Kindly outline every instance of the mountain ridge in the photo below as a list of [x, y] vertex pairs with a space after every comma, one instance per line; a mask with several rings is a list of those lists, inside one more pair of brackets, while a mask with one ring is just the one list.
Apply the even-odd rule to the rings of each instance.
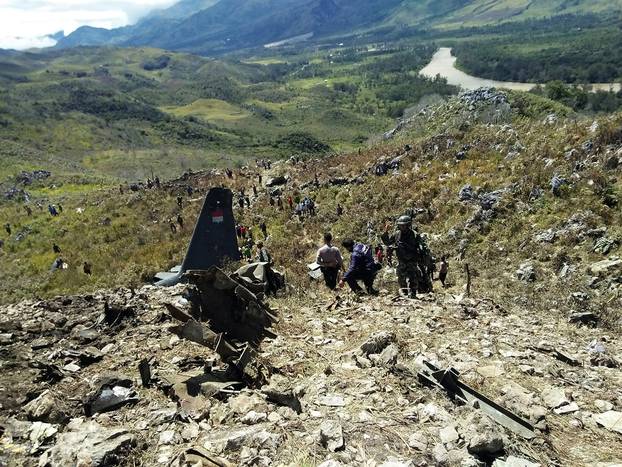
[[337, 35], [348, 35], [363, 31], [409, 27], [445, 29], [487, 25], [531, 19], [539, 19], [570, 14], [619, 14], [622, 10], [622, 0], [607, 2], [603, 0], [569, 2], [560, 0], [548, 1], [498, 0], [487, 2], [480, 0], [451, 0], [412, 2], [401, 0], [363, 0], [355, 4], [344, 0], [234, 0], [227, 2], [208, 0], [185, 0], [168, 9], [153, 13], [134, 25], [111, 30], [106, 30], [85, 26], [58, 41], [57, 46], [61, 48], [82, 45], [150, 46], [206, 55], [262, 46], [269, 43], [308, 33], [319, 39]]

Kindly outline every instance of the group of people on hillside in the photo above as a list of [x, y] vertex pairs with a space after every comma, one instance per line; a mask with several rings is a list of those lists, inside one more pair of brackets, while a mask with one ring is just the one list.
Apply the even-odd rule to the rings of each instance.
[[[332, 290], [348, 285], [352, 291], [358, 294], [363, 293], [363, 289], [358, 282], [362, 282], [366, 292], [371, 295], [375, 295], [379, 292], [374, 288], [374, 281], [384, 259], [384, 249], [380, 245], [374, 250], [372, 246], [349, 238], [344, 239], [341, 244], [345, 250], [349, 252], [351, 256], [349, 265], [346, 270], [340, 250], [332, 242], [333, 238], [331, 233], [327, 231], [324, 235], [324, 245], [317, 251], [316, 262], [320, 267], [326, 286]], [[431, 292], [433, 275], [435, 268], [435, 262], [423, 237], [412, 226], [412, 221], [410, 216], [405, 215], [398, 218], [396, 232], [390, 233], [390, 224], [387, 224], [381, 238], [387, 250], [395, 253], [398, 263], [396, 270], [401, 295], [416, 298], [418, 292]], [[439, 279], [445, 288], [448, 265], [444, 255], [441, 260], [439, 271]], [[343, 273], [342, 278], [338, 282], [339, 272]]]

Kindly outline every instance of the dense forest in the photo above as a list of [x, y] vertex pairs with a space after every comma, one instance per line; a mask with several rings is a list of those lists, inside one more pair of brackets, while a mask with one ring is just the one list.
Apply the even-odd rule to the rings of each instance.
[[594, 83], [617, 82], [622, 76], [622, 27], [618, 21], [599, 21], [570, 16], [526, 23], [520, 29], [516, 24], [491, 28], [488, 35], [481, 35], [474, 40], [458, 41], [453, 45], [453, 52], [458, 57], [457, 66], [470, 74], [492, 79], [510, 81], [546, 83], [550, 81], [558, 80], [568, 83]]

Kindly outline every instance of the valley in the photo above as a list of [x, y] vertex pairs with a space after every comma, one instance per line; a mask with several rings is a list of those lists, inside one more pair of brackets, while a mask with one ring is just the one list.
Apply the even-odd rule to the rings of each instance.
[[[84, 26], [58, 40], [57, 47], [25, 51], [0, 50], [0, 466], [615, 467], [622, 464], [622, 0], [184, 0], [117, 30]], [[153, 286], [155, 275], [182, 263], [206, 195], [213, 187], [228, 188], [240, 251], [251, 258], [188, 274], [174, 287]], [[331, 289], [308, 272], [329, 231], [347, 265], [360, 259], [344, 239], [362, 243], [356, 251], [375, 251], [373, 287]], [[260, 257], [259, 239], [278, 275], [266, 275], [267, 284], [237, 269]], [[411, 224], [417, 248], [383, 236]], [[461, 403], [455, 381], [467, 385], [480, 401]], [[405, 291], [399, 279], [416, 264], [417, 283]], [[269, 277], [284, 277], [285, 285], [274, 293]], [[220, 205], [209, 215], [222, 224]]]

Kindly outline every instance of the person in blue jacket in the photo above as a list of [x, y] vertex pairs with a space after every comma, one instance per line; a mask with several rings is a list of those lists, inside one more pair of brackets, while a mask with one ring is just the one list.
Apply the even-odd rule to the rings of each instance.
[[346, 239], [342, 241], [342, 246], [351, 253], [351, 257], [349, 267], [339, 284], [340, 289], [347, 282], [352, 291], [358, 294], [362, 292], [362, 289], [358, 283], [359, 280], [364, 283], [367, 293], [371, 295], [377, 295], [378, 291], [373, 288], [373, 284], [378, 268], [374, 260], [372, 247], [363, 243], [355, 242], [351, 239]]

